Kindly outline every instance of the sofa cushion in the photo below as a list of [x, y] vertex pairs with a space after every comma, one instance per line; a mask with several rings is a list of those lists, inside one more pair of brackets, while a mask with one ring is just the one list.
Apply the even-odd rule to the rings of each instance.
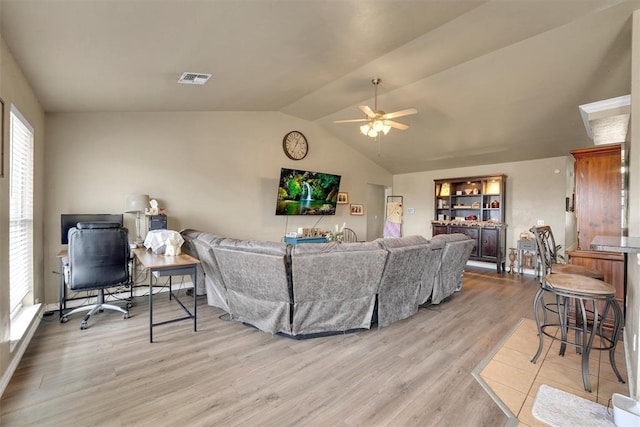
[[[439, 258], [440, 253], [434, 253], [428, 240], [421, 236], [406, 236], [408, 237], [376, 239], [376, 242], [382, 247], [387, 250], [388, 254], [378, 294], [378, 328], [387, 326], [394, 322], [410, 317], [418, 311], [420, 294], [425, 280], [425, 268], [434, 264], [431, 258]], [[430, 267], [429, 274], [435, 274]]]
[[198, 295], [206, 293], [208, 304], [222, 309], [229, 313], [227, 298], [227, 291], [217, 262], [213, 253], [213, 246], [217, 245], [223, 238], [210, 233], [189, 229], [185, 229], [180, 232], [185, 241], [182, 247], [183, 251], [201, 260], [200, 269], [205, 273], [201, 275], [200, 270], [197, 277], [205, 279], [199, 281], [197, 289]]
[[406, 247], [414, 245], [422, 245], [430, 243], [427, 239], [422, 236], [416, 235], [411, 236], [388, 238], [378, 238], [375, 242], [385, 249], [389, 249], [402, 247]]
[[213, 246], [218, 245], [221, 241], [225, 239], [225, 237], [211, 233], [203, 232], [203, 233], [198, 234], [197, 239], [202, 242]]
[[294, 306], [292, 331], [293, 335], [301, 335], [352, 330], [370, 327], [376, 297], [387, 254], [376, 242], [354, 243], [333, 243], [299, 244], [292, 249], [291, 259]]
[[202, 262], [204, 270], [206, 274], [205, 279], [205, 283], [207, 290], [207, 301], [209, 305], [215, 306], [229, 312], [229, 308], [227, 298], [227, 290], [218, 264], [213, 251], [213, 247], [217, 246], [224, 238], [215, 234], [203, 232], [199, 234], [193, 242], [193, 246], [195, 247]]
[[442, 254], [445, 246], [445, 242], [440, 240], [431, 240], [429, 243], [432, 255], [428, 258], [426, 263], [423, 281], [418, 300], [420, 305], [425, 303], [431, 298], [435, 284], [440, 282], [440, 272], [442, 261]]
[[227, 289], [227, 296], [230, 312], [233, 319], [250, 324], [264, 331], [272, 333], [291, 333], [290, 320], [291, 296], [288, 275], [287, 264], [290, 252], [290, 244], [261, 241], [253, 241], [225, 238], [212, 248], [219, 266], [223, 281]]
[[442, 254], [442, 260], [439, 277], [439, 280], [435, 282], [431, 300], [432, 304], [438, 304], [444, 299], [448, 297], [461, 287], [464, 268], [475, 245], [475, 240], [461, 233], [455, 233], [453, 234], [442, 234], [434, 236], [432, 241], [443, 241], [445, 244]]

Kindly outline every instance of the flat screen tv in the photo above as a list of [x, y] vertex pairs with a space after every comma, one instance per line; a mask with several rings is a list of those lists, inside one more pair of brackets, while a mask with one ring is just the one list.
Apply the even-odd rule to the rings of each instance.
[[341, 175], [337, 175], [318, 172], [281, 168], [277, 200], [276, 215], [335, 215]]
[[76, 226], [80, 222], [92, 222], [99, 221], [116, 222], [123, 225], [123, 214], [61, 214], [61, 244], [68, 244], [68, 230]]

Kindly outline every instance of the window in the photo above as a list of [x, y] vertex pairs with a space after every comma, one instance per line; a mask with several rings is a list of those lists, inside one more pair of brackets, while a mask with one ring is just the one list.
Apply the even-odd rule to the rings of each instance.
[[25, 298], [33, 289], [33, 193], [34, 147], [33, 128], [26, 120], [13, 104], [11, 107], [9, 125], [10, 141], [9, 178], [10, 182], [9, 219], [9, 269], [10, 291], [10, 308], [12, 317], [21, 309]]

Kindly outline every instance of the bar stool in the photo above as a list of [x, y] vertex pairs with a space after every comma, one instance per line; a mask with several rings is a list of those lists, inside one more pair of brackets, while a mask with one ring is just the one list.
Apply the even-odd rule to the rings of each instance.
[[[542, 351], [544, 335], [561, 342], [560, 355], [564, 356], [566, 345], [573, 345], [581, 355], [583, 384], [586, 391], [591, 392], [591, 386], [589, 374], [589, 357], [591, 350], [608, 351], [610, 363], [620, 383], [625, 383], [617, 368], [615, 360], [615, 351], [617, 343], [623, 324], [623, 316], [622, 311], [615, 298], [615, 288], [610, 284], [590, 277], [573, 274], [554, 273], [546, 275], [534, 299], [534, 312], [539, 338], [539, 347], [531, 362], [535, 364]], [[575, 301], [576, 310], [575, 314], [576, 320], [575, 324], [568, 324], [568, 309], [571, 298]], [[612, 309], [614, 325], [610, 331], [604, 327], [604, 320]], [[556, 298], [555, 304], [545, 304], [544, 299], [545, 292], [552, 295]], [[560, 337], [555, 333], [547, 332], [547, 328], [560, 328]], [[575, 340], [570, 340], [568, 336], [568, 330], [575, 330]], [[552, 313], [557, 320], [551, 320], [547, 319], [547, 313]], [[594, 347], [594, 341], [596, 337], [600, 338], [599, 343]], [[538, 315], [543, 312], [543, 321]], [[601, 314], [599, 306], [603, 304], [603, 308]]]
[[[540, 258], [541, 274], [539, 277], [540, 281], [540, 288], [544, 287], [546, 275], [554, 273], [573, 274], [587, 277], [595, 279], [604, 280], [604, 273], [578, 265], [559, 263], [559, 257], [554, 237], [550, 226], [533, 226], [529, 231], [533, 233], [535, 238], [537, 249], [537, 254]], [[543, 323], [547, 324], [547, 312], [558, 314], [557, 302], [549, 302], [545, 304]], [[534, 300], [534, 311], [536, 304]], [[542, 293], [542, 288], [538, 291]]]

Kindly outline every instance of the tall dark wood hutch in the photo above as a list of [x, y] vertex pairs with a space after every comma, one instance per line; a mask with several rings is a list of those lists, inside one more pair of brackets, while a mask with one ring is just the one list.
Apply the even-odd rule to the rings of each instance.
[[504, 271], [506, 254], [505, 191], [506, 175], [493, 175], [489, 176], [466, 177], [435, 180], [434, 220], [432, 222], [432, 232], [434, 236], [440, 234], [462, 233], [472, 238], [476, 243], [470, 259], [494, 263], [499, 273]]

